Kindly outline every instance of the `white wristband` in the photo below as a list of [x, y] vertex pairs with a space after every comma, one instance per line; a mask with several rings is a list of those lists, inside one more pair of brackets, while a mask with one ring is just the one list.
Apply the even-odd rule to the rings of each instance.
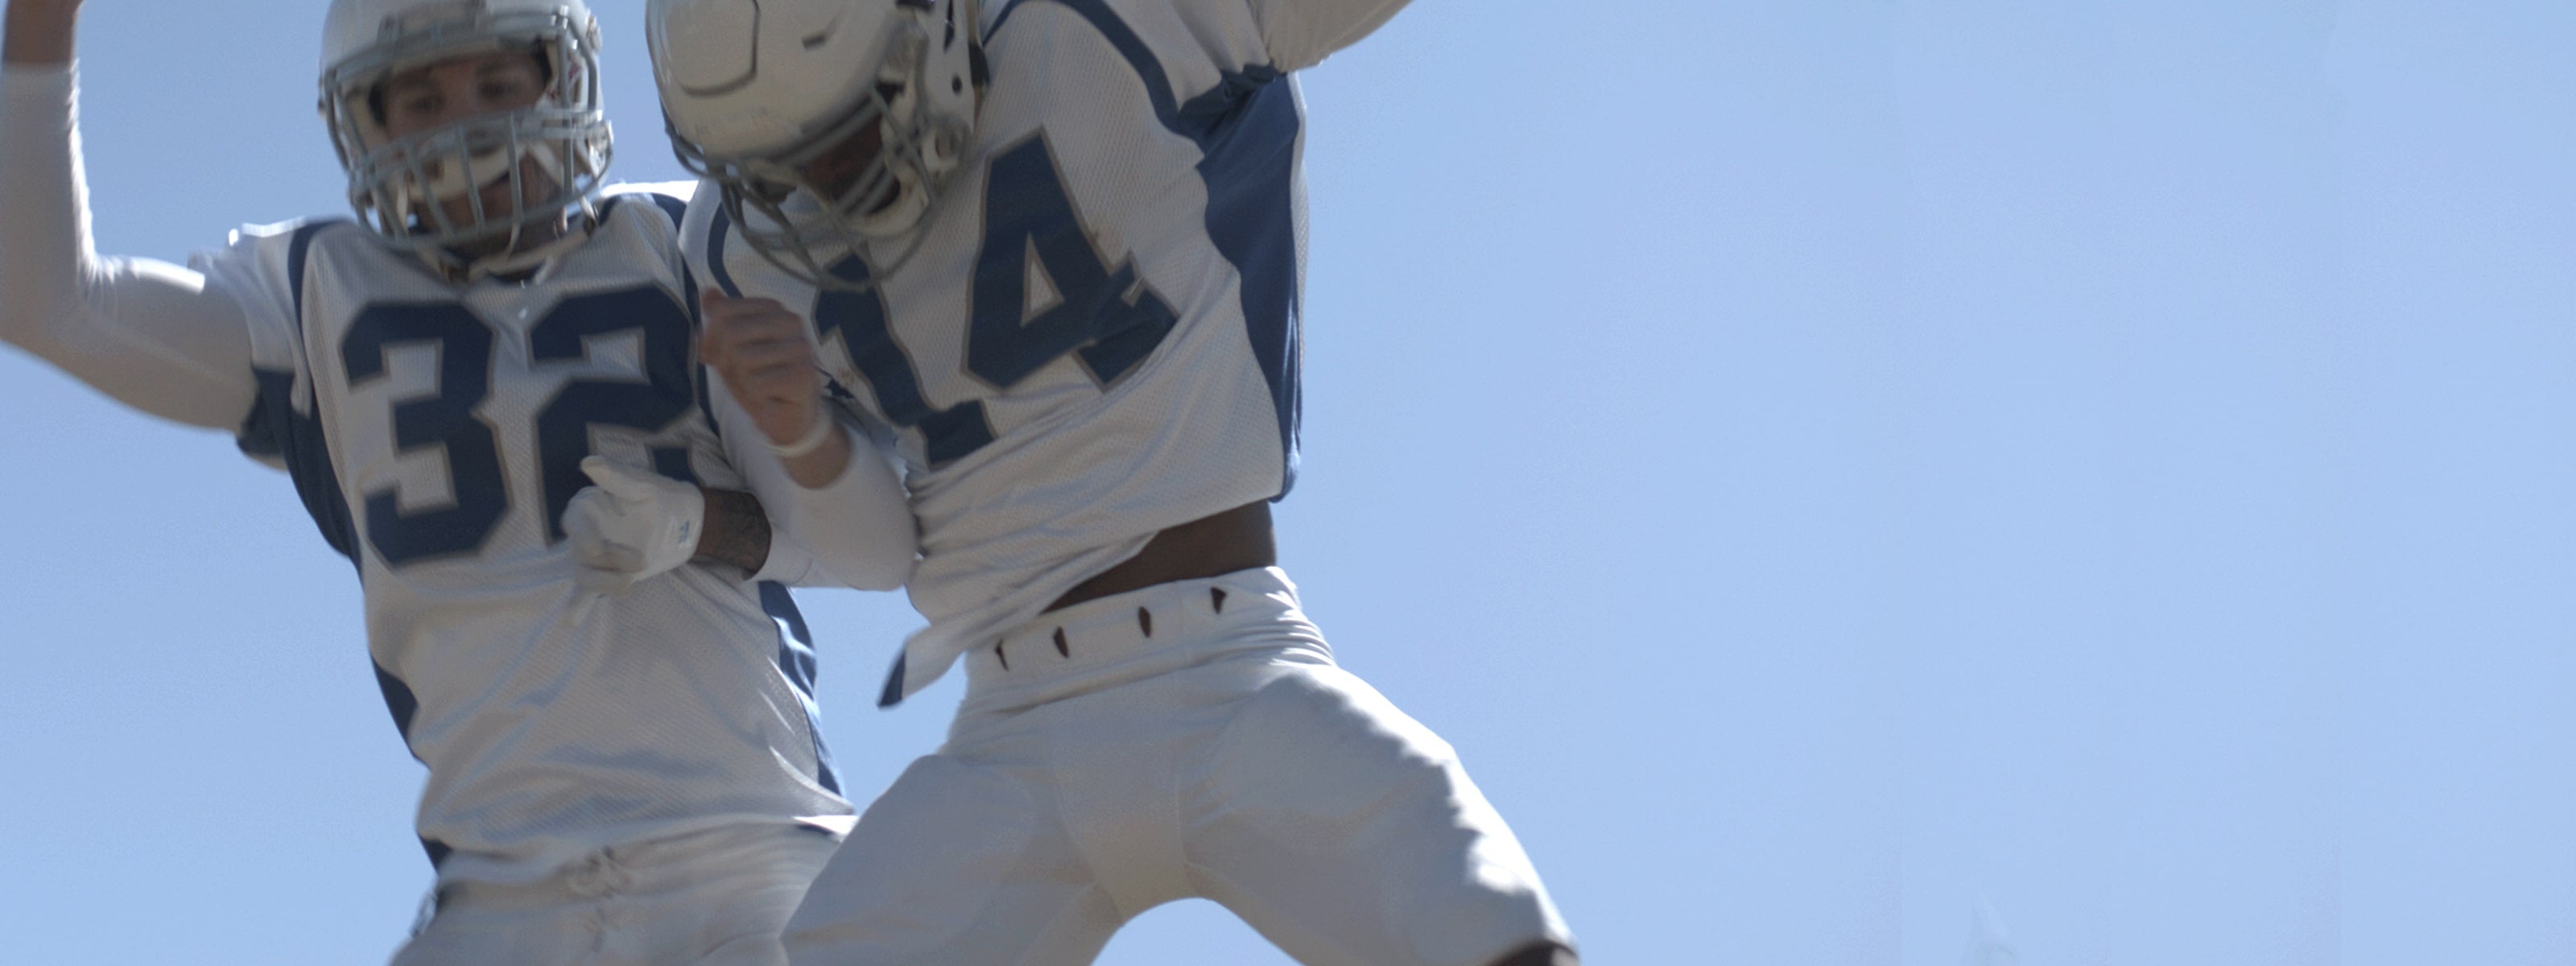
[[782, 446], [773, 442], [768, 444], [772, 452], [782, 459], [796, 459], [810, 454], [823, 447], [837, 430], [837, 423], [827, 411], [818, 413], [814, 425], [805, 436], [793, 443]]

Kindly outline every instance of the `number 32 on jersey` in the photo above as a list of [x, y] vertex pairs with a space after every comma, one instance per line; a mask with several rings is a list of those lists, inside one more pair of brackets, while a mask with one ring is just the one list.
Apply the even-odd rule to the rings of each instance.
[[[438, 364], [434, 394], [395, 402], [388, 417], [396, 457], [437, 449], [449, 472], [453, 505], [405, 512], [396, 487], [386, 486], [363, 494], [362, 527], [366, 539], [391, 566], [480, 550], [510, 509], [504, 459], [493, 425], [478, 411], [491, 395], [496, 329], [461, 303], [370, 304], [353, 320], [341, 344], [341, 361], [352, 390], [386, 377], [391, 349], [424, 344], [435, 346]], [[640, 288], [565, 298], [530, 330], [527, 357], [533, 367], [584, 361], [587, 339], [635, 330], [642, 337], [642, 380], [569, 379], [535, 414], [533, 428], [550, 542], [562, 540], [561, 514], [586, 482], [578, 463], [589, 454], [591, 426], [617, 426], [657, 433], [687, 414], [693, 405], [689, 318], [670, 294], [656, 287]], [[686, 450], [656, 451], [659, 470], [686, 469]]]

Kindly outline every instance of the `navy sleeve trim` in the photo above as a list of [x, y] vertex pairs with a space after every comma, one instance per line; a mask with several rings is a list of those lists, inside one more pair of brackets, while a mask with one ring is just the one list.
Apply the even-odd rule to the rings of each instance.
[[290, 241], [287, 271], [287, 279], [292, 288], [291, 294], [296, 330], [300, 341], [304, 328], [305, 320], [304, 303], [306, 284], [306, 268], [311, 244], [320, 232], [349, 222], [338, 218], [301, 225], [294, 233]]
[[788, 588], [778, 582], [764, 581], [758, 585], [763, 608], [781, 630], [776, 658], [777, 666], [796, 691], [805, 710], [817, 765], [816, 782], [835, 794], [843, 793], [830, 753], [822, 736], [815, 694], [818, 669], [817, 654], [810, 631]]
[[657, 192], [630, 192], [606, 197], [600, 207], [599, 220], [604, 222], [610, 218], [622, 202], [632, 198], [647, 198], [666, 215], [675, 233], [683, 222], [687, 204], [686, 200]]
[[908, 652], [898, 651], [896, 659], [890, 670], [881, 693], [878, 704], [881, 709], [889, 709], [897, 706], [904, 700], [908, 674]]
[[1242, 310], [1251, 347], [1273, 395], [1283, 449], [1282, 499], [1293, 487], [1298, 469], [1301, 413], [1302, 326], [1293, 202], [1297, 141], [1302, 134], [1303, 114], [1283, 73], [1266, 64], [1224, 74], [1218, 86], [1184, 104], [1178, 103], [1168, 76], [1148, 45], [1101, 0], [1014, 0], [996, 21], [994, 31], [1023, 5], [1035, 2], [1058, 3], [1083, 17], [1130, 63], [1164, 127], [1194, 142], [1203, 152], [1199, 170], [1210, 194], [1206, 222], [1212, 240], [1241, 276]]
[[[318, 411], [298, 413], [295, 403], [296, 372], [291, 369], [253, 368], [258, 388], [252, 412], [247, 416], [237, 441], [246, 455], [283, 462], [304, 505], [326, 542], [355, 565], [358, 561], [358, 536], [352, 513], [341, 490]], [[290, 239], [287, 269], [294, 315], [290, 321], [299, 342], [305, 333], [305, 294], [310, 247], [317, 234], [348, 222], [335, 220], [302, 225]]]
[[742, 293], [726, 265], [726, 248], [731, 228], [731, 219], [728, 213], [720, 207], [714, 213], [709, 225], [706, 259], [711, 279], [729, 298], [742, 298]]

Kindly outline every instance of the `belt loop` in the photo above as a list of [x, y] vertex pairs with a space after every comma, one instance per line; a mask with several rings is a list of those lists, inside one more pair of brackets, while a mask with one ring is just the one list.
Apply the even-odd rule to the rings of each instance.
[[1010, 669], [1004, 647], [1007, 641], [1003, 641], [997, 641], [993, 651], [1003, 670], [1007, 672]]
[[1063, 628], [1059, 627], [1054, 630], [1053, 641], [1056, 648], [1062, 656], [1069, 658], [1069, 645]]
[[1210, 587], [1212, 606], [1215, 612], [1221, 616], [1227, 595], [1221, 587]]
[[1136, 611], [1142, 633], [1145, 637], [1150, 639], [1153, 635], [1152, 617], [1149, 609], [1141, 607]]

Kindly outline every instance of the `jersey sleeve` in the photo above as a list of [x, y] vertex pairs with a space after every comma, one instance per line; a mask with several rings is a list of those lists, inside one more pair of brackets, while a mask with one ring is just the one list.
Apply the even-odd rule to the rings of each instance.
[[152, 260], [100, 257], [92, 240], [76, 118], [76, 75], [74, 69], [10, 67], [0, 77], [0, 337], [130, 406], [183, 423], [212, 428], [236, 429], [251, 410], [259, 389], [252, 371], [248, 313], [235, 292], [191, 269]]
[[[903, 486], [884, 443], [854, 431], [855, 454], [850, 467], [828, 486], [808, 490], [789, 477], [759, 429], [710, 367], [696, 366], [701, 406], [725, 464], [762, 505], [773, 525], [771, 557], [758, 578], [801, 586], [844, 586], [866, 590], [889, 590], [902, 586], [910, 576], [917, 554], [917, 530]], [[710, 277], [710, 253], [704, 247], [716, 192], [702, 185], [670, 184], [653, 186], [680, 235], [675, 252], [693, 304], [701, 280]], [[697, 319], [698, 306], [690, 305], [691, 317]]]
[[[1408, 0], [1159, 0], [1173, 5], [1190, 38], [1208, 57], [1216, 71], [1224, 77], [1272, 77], [1312, 67], [1339, 50], [1360, 41], [1399, 12]], [[1184, 76], [1192, 72], [1175, 63]]]
[[854, 454], [840, 477], [821, 487], [808, 489], [789, 477], [757, 426], [712, 371], [706, 371], [708, 403], [728, 459], [767, 511], [777, 532], [773, 535], [773, 557], [785, 565], [796, 554], [810, 555], [814, 571], [801, 575], [773, 573], [780, 565], [764, 568], [764, 577], [805, 586], [831, 584], [866, 590], [890, 590], [902, 586], [912, 573], [918, 544], [917, 529], [900, 479], [885, 448], [862, 429], [844, 424], [852, 439]]
[[1333, 53], [1366, 37], [1402, 9], [1407, 0], [1238, 0], [1249, 8], [1271, 68], [1283, 74], [1315, 65]]

